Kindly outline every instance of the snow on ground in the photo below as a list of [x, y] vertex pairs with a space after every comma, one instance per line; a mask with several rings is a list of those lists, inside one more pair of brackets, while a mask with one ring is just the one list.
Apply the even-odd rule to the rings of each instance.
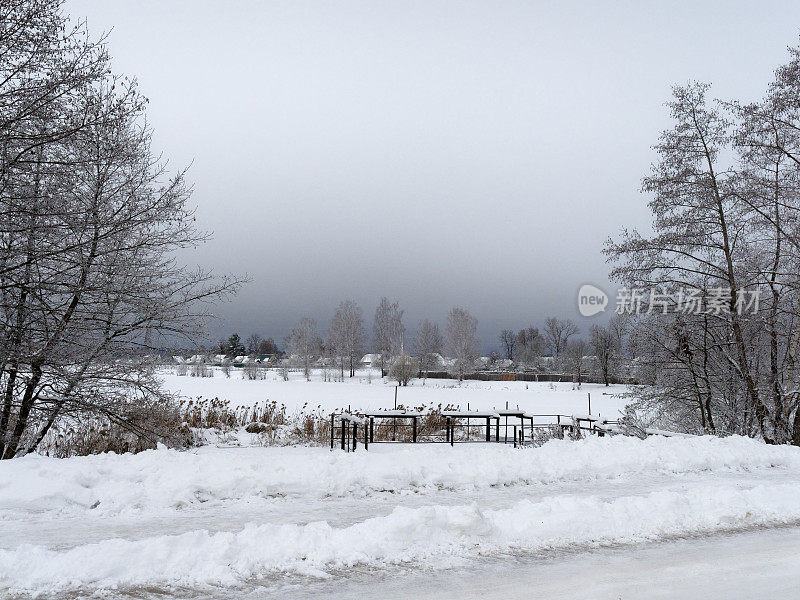
[[[232, 369], [230, 378], [226, 377], [219, 368], [214, 370], [214, 377], [204, 378], [176, 375], [172, 369], [165, 369], [161, 375], [167, 388], [185, 398], [218, 398], [229, 401], [232, 406], [250, 406], [258, 402], [273, 401], [285, 405], [290, 413], [306, 405], [312, 410], [318, 406], [327, 411], [350, 407], [354, 410], [385, 409], [394, 407], [395, 382], [381, 377], [378, 370], [360, 369], [354, 378], [345, 377], [343, 382], [324, 382], [321, 370], [314, 370], [311, 381], [306, 381], [301, 372], [291, 372], [289, 381], [284, 381], [277, 370], [266, 370], [264, 380], [243, 380], [241, 370]], [[469, 380], [460, 383], [451, 379], [415, 379], [406, 387], [398, 388], [397, 402], [407, 407], [447, 405], [457, 407], [484, 410], [518, 406], [524, 410], [540, 414], [568, 414], [588, 412], [588, 394], [591, 394], [592, 412], [608, 418], [616, 418], [626, 403], [616, 395], [626, 391], [626, 386], [618, 385], [583, 384], [579, 387], [571, 383], [476, 381]]]
[[283, 591], [309, 582], [320, 598], [366, 572], [373, 583], [409, 570], [461, 573], [485, 569], [487, 562], [591, 552], [593, 548], [646, 543], [753, 528], [800, 525], [800, 449], [772, 447], [744, 438], [594, 438], [574, 442], [556, 439], [539, 448], [517, 450], [499, 445], [380, 445], [352, 454], [320, 448], [202, 448], [188, 453], [161, 449], [134, 455], [108, 455], [62, 460], [33, 456], [0, 464], [0, 596], [35, 594], [154, 598], [163, 593], [198, 598], [258, 597], [281, 597]]

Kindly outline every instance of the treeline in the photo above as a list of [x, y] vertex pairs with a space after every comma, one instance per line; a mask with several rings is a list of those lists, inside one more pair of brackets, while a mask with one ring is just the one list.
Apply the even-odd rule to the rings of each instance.
[[325, 332], [313, 318], [303, 317], [298, 321], [284, 341], [284, 350], [279, 349], [272, 338], [265, 339], [254, 333], [243, 342], [237, 333], [219, 342], [217, 351], [231, 359], [238, 356], [283, 358], [287, 354], [299, 364], [308, 378], [312, 366], [320, 359], [326, 359], [325, 364], [336, 364], [343, 378], [346, 371], [352, 378], [364, 355], [370, 355], [383, 376], [388, 374], [404, 384], [421, 372], [448, 370], [460, 379], [477, 369], [489, 368], [510, 371], [569, 374], [579, 384], [588, 374], [598, 377], [607, 385], [616, 377], [629, 378], [625, 318], [614, 317], [608, 326], [593, 324], [585, 338], [574, 321], [548, 317], [542, 330], [532, 326], [516, 331], [503, 329], [497, 337], [503, 353], [491, 352], [485, 365], [479, 356], [480, 342], [477, 336], [477, 321], [466, 309], [455, 307], [449, 312], [444, 330], [426, 318], [418, 323], [415, 330], [408, 332], [403, 321], [404, 313], [398, 302], [382, 298], [375, 312], [369, 333], [360, 306], [352, 300], [340, 302]]
[[633, 311], [628, 332], [645, 379], [653, 385], [639, 392], [639, 415], [692, 431], [758, 436], [770, 443], [800, 445], [800, 175], [800, 48], [791, 48], [788, 62], [777, 68], [763, 98], [753, 103], [710, 99], [708, 85], [697, 82], [675, 88], [669, 105], [673, 126], [662, 133], [655, 147], [658, 157], [643, 185], [653, 216], [653, 234], [627, 230], [606, 245], [606, 254], [615, 265], [613, 277], [629, 289], [645, 289], [643, 310]]

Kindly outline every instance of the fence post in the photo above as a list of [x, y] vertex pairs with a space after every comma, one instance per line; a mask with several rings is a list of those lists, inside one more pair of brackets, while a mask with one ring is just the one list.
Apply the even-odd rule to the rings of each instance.
[[416, 443], [417, 439], [417, 418], [415, 415], [412, 419], [412, 442]]

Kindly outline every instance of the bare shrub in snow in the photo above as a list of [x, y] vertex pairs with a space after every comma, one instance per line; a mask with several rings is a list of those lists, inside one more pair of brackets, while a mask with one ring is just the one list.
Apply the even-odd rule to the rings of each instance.
[[419, 375], [419, 363], [417, 359], [408, 355], [402, 354], [393, 360], [389, 373], [390, 378], [398, 382], [400, 385], [407, 386], [409, 381]]

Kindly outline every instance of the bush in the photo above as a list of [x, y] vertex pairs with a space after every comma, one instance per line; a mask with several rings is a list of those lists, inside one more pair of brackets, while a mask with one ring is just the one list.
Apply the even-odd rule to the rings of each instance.
[[389, 377], [405, 387], [411, 379], [419, 375], [419, 363], [417, 359], [407, 355], [399, 355], [394, 361], [389, 370]]

